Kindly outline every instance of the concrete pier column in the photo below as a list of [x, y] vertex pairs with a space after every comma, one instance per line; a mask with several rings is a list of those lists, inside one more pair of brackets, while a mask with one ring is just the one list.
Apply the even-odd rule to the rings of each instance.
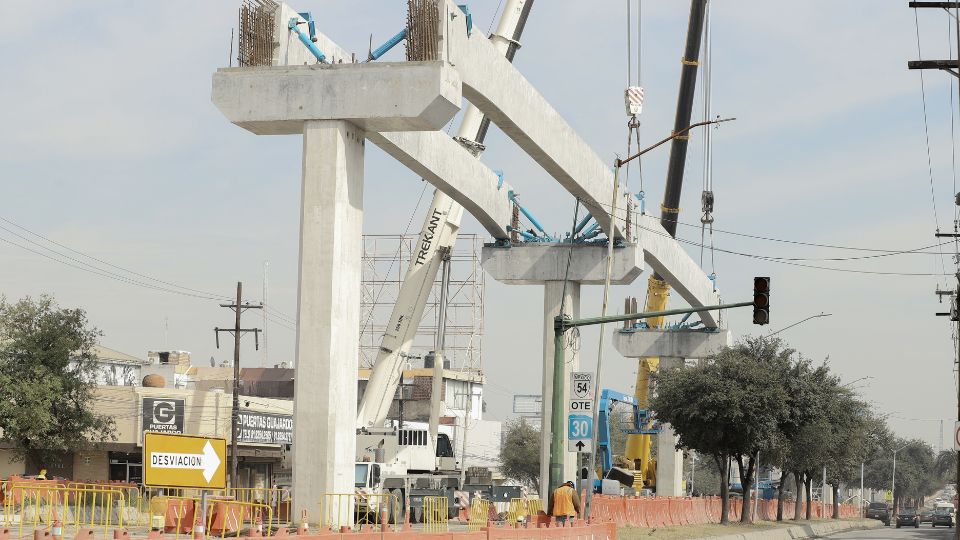
[[[683, 470], [683, 452], [676, 449], [678, 438], [669, 424], [662, 424], [662, 430], [657, 436], [657, 476], [656, 480], [657, 496], [683, 496], [682, 476]], [[673, 357], [660, 357], [659, 372], [671, 369], [681, 369], [684, 365], [684, 359]]]
[[[356, 437], [356, 417], [361, 275], [361, 254], [364, 136], [361, 130], [348, 122], [336, 120], [312, 120], [303, 123], [303, 164], [299, 276], [298, 319], [295, 376], [293, 465], [293, 519], [298, 519], [305, 509], [312, 523], [318, 521], [319, 504], [323, 493], [353, 493]], [[350, 519], [352, 512], [341, 512], [340, 519]]]
[[[561, 299], [564, 294], [564, 281], [544, 281], [544, 322], [543, 345], [542, 410], [541, 421], [540, 474], [541, 498], [547, 502], [547, 487], [549, 483], [550, 448], [552, 433], [551, 422], [553, 391], [554, 333], [553, 320], [560, 312]], [[573, 318], [578, 318], [580, 314], [580, 282], [571, 281], [567, 283], [564, 303], [564, 313]], [[579, 370], [579, 353], [575, 350], [568, 350], [566, 357], [567, 362], [564, 367], [564, 394], [562, 402], [566, 403], [569, 398], [569, 373]], [[577, 465], [577, 454], [568, 453], [564, 448], [563, 480], [575, 480]]]

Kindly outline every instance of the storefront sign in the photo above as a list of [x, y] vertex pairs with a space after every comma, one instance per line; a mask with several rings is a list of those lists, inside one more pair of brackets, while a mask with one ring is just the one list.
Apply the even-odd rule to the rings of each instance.
[[184, 433], [184, 400], [177, 398], [151, 398], [143, 397], [142, 402], [142, 432], [158, 432], [180, 434]]
[[284, 415], [258, 412], [254, 411], [239, 411], [239, 427], [240, 433], [238, 438], [239, 442], [262, 444], [293, 444], [293, 420], [292, 415]]

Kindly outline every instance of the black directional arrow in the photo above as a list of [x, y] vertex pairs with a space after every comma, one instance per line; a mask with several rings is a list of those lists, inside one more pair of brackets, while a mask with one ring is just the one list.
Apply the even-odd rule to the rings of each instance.
[[584, 441], [578, 441], [575, 445], [577, 448], [581, 453], [585, 445], [583, 442]]

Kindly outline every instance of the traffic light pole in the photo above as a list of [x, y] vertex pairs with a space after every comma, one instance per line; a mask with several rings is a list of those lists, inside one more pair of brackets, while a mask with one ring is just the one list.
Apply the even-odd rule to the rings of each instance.
[[[576, 319], [568, 319], [558, 315], [554, 319], [554, 356], [553, 391], [551, 421], [552, 431], [550, 461], [549, 495], [563, 483], [562, 477], [564, 449], [563, 441], [565, 430], [563, 424], [565, 407], [562, 402], [563, 394], [565, 355], [563, 344], [563, 336], [567, 330], [583, 326], [588, 326], [612, 322], [687, 314], [725, 309], [753, 306], [753, 301], [659, 311]], [[593, 417], [592, 442], [591, 449], [596, 449], [596, 407], [594, 406]], [[595, 466], [588, 462], [590, 474], [587, 489], [592, 491]], [[601, 374], [597, 373], [597, 385]]]

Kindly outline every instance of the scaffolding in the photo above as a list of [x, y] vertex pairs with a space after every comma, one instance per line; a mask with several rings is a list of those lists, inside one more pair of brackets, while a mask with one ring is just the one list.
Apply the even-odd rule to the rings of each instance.
[[[371, 368], [377, 359], [379, 347], [418, 239], [419, 235], [363, 235], [360, 337], [360, 367]], [[445, 359], [449, 361], [451, 369], [476, 370], [481, 368], [481, 348], [483, 332], [483, 319], [484, 273], [480, 265], [480, 255], [483, 242], [478, 235], [460, 235], [451, 253], [445, 348]], [[413, 367], [422, 367], [422, 361], [414, 360], [433, 350], [438, 323], [440, 283], [439, 273], [430, 292], [418, 330], [408, 353]]]

